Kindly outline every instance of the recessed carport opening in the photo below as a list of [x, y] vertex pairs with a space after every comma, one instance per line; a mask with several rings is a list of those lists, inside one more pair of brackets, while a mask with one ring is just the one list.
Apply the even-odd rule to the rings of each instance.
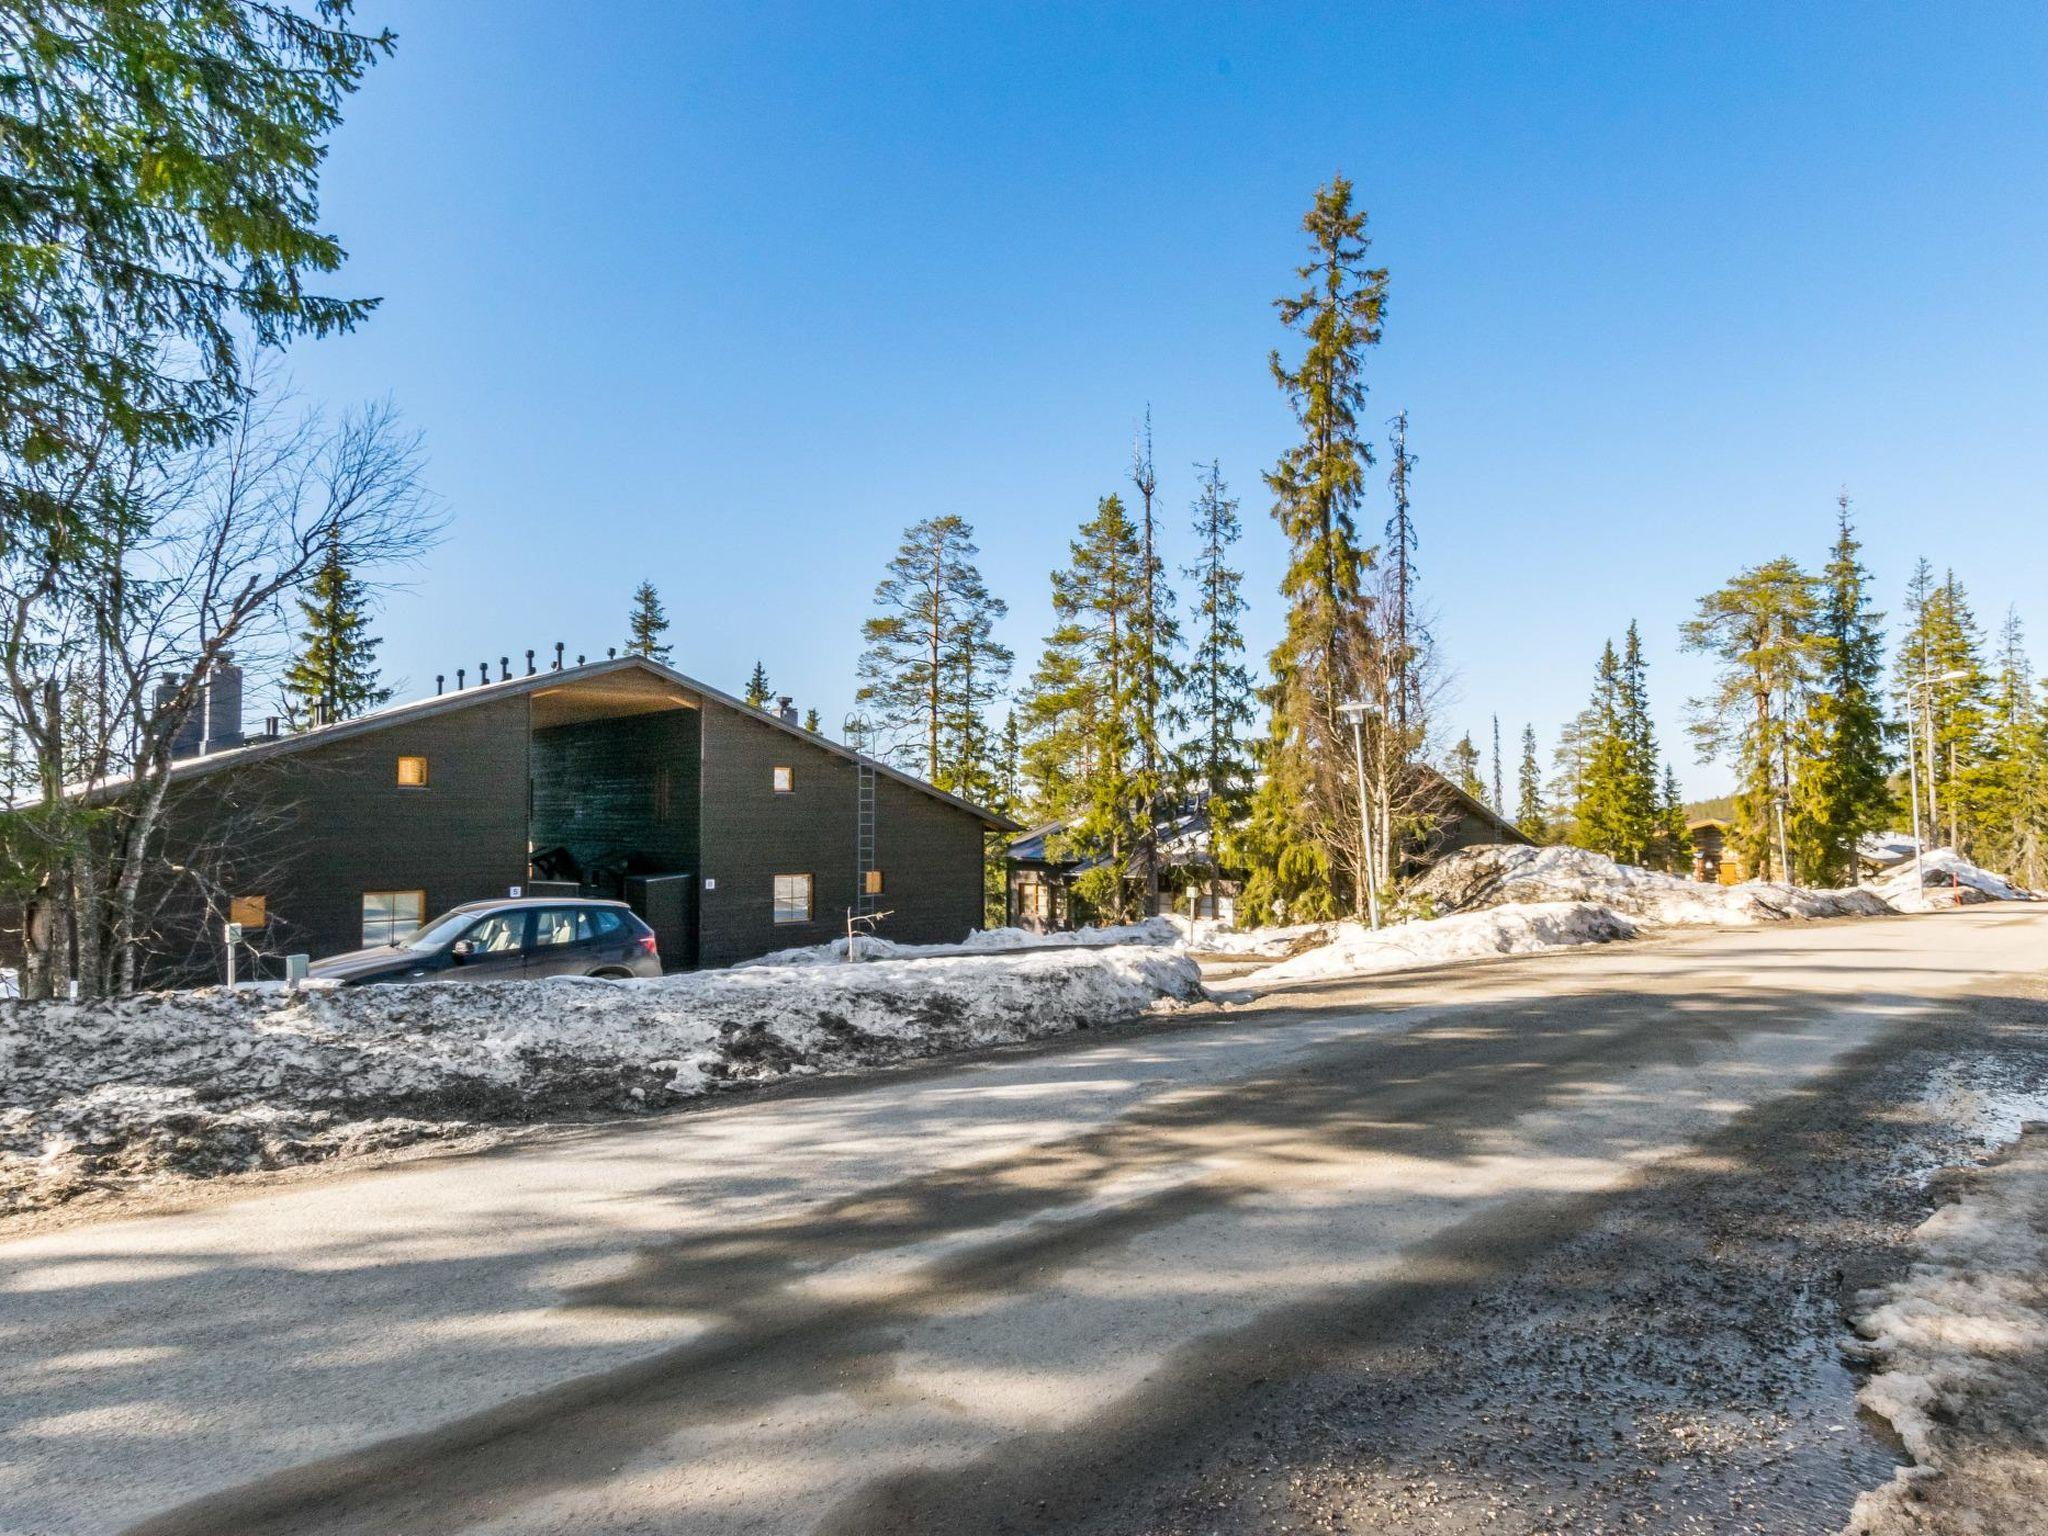
[[695, 876], [699, 854], [699, 792], [701, 716], [695, 697], [662, 679], [630, 670], [540, 690], [531, 696], [531, 787], [528, 846], [535, 894], [550, 891], [627, 900], [655, 930], [667, 968], [691, 967], [696, 963]]

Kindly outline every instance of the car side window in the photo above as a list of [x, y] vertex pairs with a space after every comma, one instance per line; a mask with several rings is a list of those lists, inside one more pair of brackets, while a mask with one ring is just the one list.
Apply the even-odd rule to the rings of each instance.
[[579, 936], [585, 939], [594, 939], [610, 937], [616, 934], [622, 926], [622, 920], [616, 912], [601, 908], [580, 910], [577, 915]]
[[578, 937], [578, 912], [574, 909], [542, 909], [536, 913], [533, 947], [537, 949], [574, 943]]
[[493, 915], [478, 922], [465, 936], [472, 945], [474, 954], [498, 954], [516, 952], [521, 947], [527, 914], [523, 910]]

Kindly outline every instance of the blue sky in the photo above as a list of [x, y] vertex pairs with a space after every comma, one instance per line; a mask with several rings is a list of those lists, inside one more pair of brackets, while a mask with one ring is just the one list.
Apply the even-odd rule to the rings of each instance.
[[[1393, 294], [1366, 419], [1410, 411], [1423, 575], [1457, 684], [1448, 721], [1480, 738], [1497, 711], [1510, 749], [1528, 719], [1548, 746], [1584, 697], [1601, 640], [1642, 621], [1665, 748], [1695, 794], [1726, 787], [1682, 739], [1682, 703], [1706, 678], [1676, 636], [1696, 594], [1743, 565], [1784, 553], [1820, 561], [1840, 485], [1853, 495], [1888, 608], [1919, 553], [1958, 569], [1988, 624], [2017, 602], [2048, 658], [2048, 13], [2037, 6], [1727, 5], [798, 6], [362, 0], [361, 20], [395, 27], [400, 49], [357, 97], [330, 157], [322, 218], [352, 252], [340, 289], [384, 300], [357, 336], [298, 347], [290, 365], [302, 394], [339, 404], [388, 393], [425, 436], [450, 535], [381, 612], [387, 674], [414, 692], [483, 656], [620, 643], [629, 591], [644, 576], [664, 593], [683, 670], [736, 689], [759, 655], [777, 687], [836, 723], [851, 705], [859, 623], [903, 525], [945, 511], [973, 521], [1024, 678], [1048, 624], [1048, 574], [1099, 495], [1122, 486], [1134, 424], [1150, 405], [1174, 556], [1184, 554], [1193, 462], [1216, 457], [1243, 502], [1250, 635], [1260, 656], [1278, 632], [1282, 549], [1260, 477], [1287, 443], [1291, 420], [1265, 369], [1307, 202], [1334, 170], [1356, 181]], [[1384, 453], [1364, 524], [1385, 519]]]

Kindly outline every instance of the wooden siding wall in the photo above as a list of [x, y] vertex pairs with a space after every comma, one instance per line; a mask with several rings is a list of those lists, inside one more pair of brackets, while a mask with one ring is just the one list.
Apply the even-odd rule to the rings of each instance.
[[[821, 943], [844, 934], [846, 909], [854, 902], [856, 765], [827, 749], [709, 700], [704, 706], [700, 903], [700, 964], [724, 965], [782, 948]], [[977, 818], [884, 776], [877, 776], [877, 864], [884, 871], [885, 889], [878, 906], [894, 913], [879, 929], [885, 936], [905, 942], [956, 942], [981, 921], [981, 828]], [[778, 926], [773, 920], [773, 875], [808, 873], [813, 879], [812, 921]], [[775, 794], [771, 770], [780, 763], [794, 769], [792, 792]]]
[[587, 883], [601, 866], [627, 863], [634, 873], [695, 873], [698, 854], [697, 827], [699, 800], [700, 738], [697, 710], [678, 709], [642, 715], [580, 722], [535, 731], [532, 750], [533, 794], [531, 838], [535, 851], [565, 845], [578, 862]]
[[[529, 760], [528, 700], [521, 696], [392, 726], [363, 736], [200, 778], [180, 788], [167, 833], [167, 850], [224, 832], [249, 838], [240, 863], [249, 888], [233, 894], [265, 896], [269, 920], [257, 944], [268, 955], [302, 951], [319, 958], [361, 946], [361, 895], [366, 891], [425, 890], [427, 916], [462, 902], [499, 896], [526, 881]], [[423, 789], [397, 786], [396, 761], [401, 754], [427, 757], [429, 782]], [[172, 974], [189, 973], [193, 962], [174, 947], [165, 957]], [[213, 956], [210, 974], [218, 976], [218, 932], [201, 941]]]

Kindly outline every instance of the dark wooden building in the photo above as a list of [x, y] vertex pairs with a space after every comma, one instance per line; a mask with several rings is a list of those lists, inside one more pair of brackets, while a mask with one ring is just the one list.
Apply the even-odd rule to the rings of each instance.
[[[1066, 823], [1056, 821], [1026, 830], [1005, 846], [1008, 921], [1036, 932], [1060, 931], [1092, 923], [1096, 918], [1074, 888], [1076, 878], [1100, 866], [1100, 859], [1077, 859], [1061, 845]], [[1156, 833], [1162, 879], [1158, 911], [1231, 921], [1241, 881], [1216, 855], [1205, 810], [1170, 812], [1158, 821]], [[1532, 841], [1509, 820], [1429, 767], [1417, 765], [1413, 802], [1427, 810], [1433, 829], [1405, 847], [1402, 874], [1417, 873], [1442, 856], [1465, 847], [1497, 843], [1530, 845]], [[1124, 876], [1135, 906], [1142, 907], [1142, 873], [1133, 865]]]
[[848, 911], [889, 913], [875, 931], [906, 942], [956, 941], [983, 921], [984, 832], [1016, 830], [1014, 824], [840, 744], [643, 658], [629, 657], [505, 678], [292, 735], [259, 737], [174, 763], [164, 854], [168, 865], [209, 872], [166, 894], [160, 974], [218, 975], [221, 922], [239, 917], [258, 957], [306, 951], [316, 957], [386, 941], [455, 904], [519, 892], [610, 895], [630, 900], [656, 928], [669, 967], [716, 966], [844, 934]]

